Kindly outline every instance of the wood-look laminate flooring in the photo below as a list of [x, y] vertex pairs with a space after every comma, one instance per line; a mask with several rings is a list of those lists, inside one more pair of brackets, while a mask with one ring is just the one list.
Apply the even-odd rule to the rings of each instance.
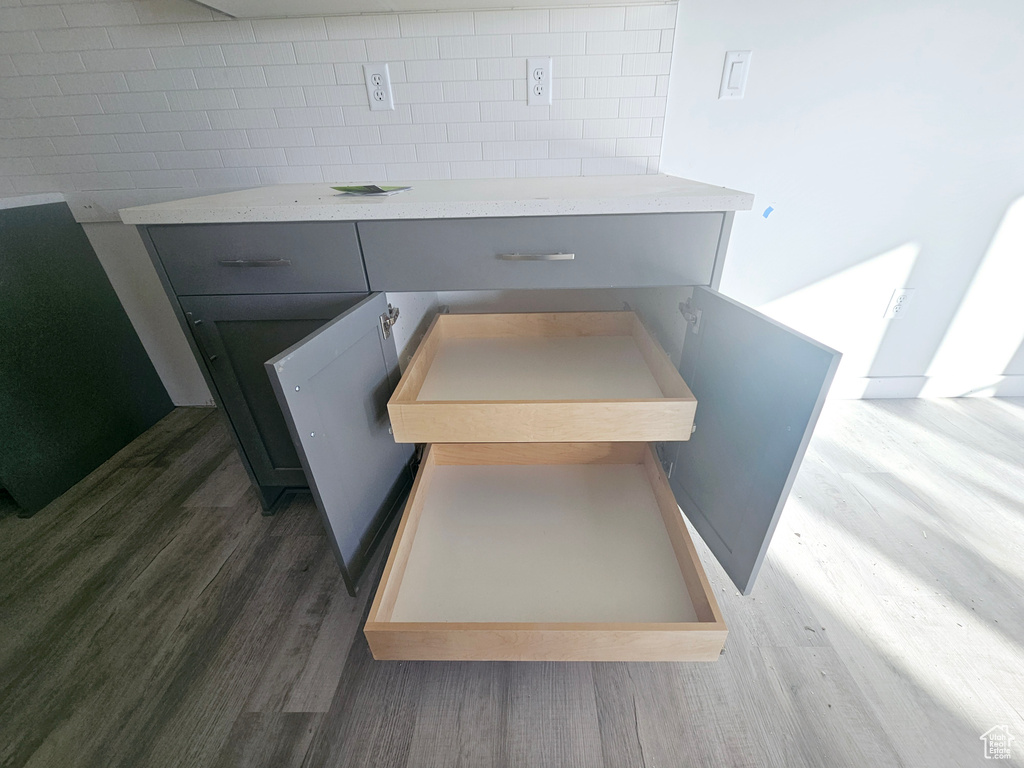
[[[31, 520], [18, 518], [8, 496], [0, 500], [0, 766], [275, 766], [556, 766], [951, 766], [1024, 765], [1024, 400], [831, 402], [826, 409], [753, 594], [742, 598], [697, 541], [730, 630], [724, 655], [713, 664], [374, 662], [359, 629], [383, 562], [379, 553], [356, 599], [347, 596], [310, 497], [299, 496], [273, 518], [263, 517], [218, 413], [180, 408]], [[1015, 736], [1012, 761], [986, 761], [980, 734], [1001, 724]]]

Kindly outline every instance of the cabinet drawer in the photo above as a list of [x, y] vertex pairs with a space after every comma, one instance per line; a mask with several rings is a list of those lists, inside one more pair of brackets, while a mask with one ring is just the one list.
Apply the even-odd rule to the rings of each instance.
[[352, 222], [300, 222], [290, 223], [170, 225], [149, 227], [148, 232], [177, 295], [292, 293], [365, 292], [367, 288], [355, 226]]
[[396, 442], [556, 442], [688, 440], [697, 402], [672, 363], [633, 312], [568, 312], [552, 313], [437, 315], [387, 406]]
[[718, 658], [728, 632], [669, 485], [651, 446], [644, 443], [581, 443], [573, 444], [430, 445], [411, 494], [364, 630], [375, 659], [440, 660], [521, 660], [712, 661]]
[[373, 290], [401, 291], [538, 288], [576, 288], [675, 285], [705, 285], [711, 282], [718, 242], [724, 219], [723, 213], [673, 213], [600, 216], [573, 216], [359, 222], [358, 226], [370, 284]]

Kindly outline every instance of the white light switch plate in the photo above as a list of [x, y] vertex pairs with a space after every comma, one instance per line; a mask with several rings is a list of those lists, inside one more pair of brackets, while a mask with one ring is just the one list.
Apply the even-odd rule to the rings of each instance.
[[752, 55], [752, 51], [728, 51], [726, 55], [719, 95], [719, 99], [743, 99]]

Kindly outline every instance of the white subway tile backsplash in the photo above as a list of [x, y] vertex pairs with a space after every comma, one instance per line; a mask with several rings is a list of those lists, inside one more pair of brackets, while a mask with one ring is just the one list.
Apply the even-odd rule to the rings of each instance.
[[484, 35], [495, 34], [509, 34], [540, 33], [550, 31], [550, 12], [546, 9], [517, 9], [511, 10], [479, 11], [474, 13], [476, 33]]
[[216, 130], [234, 129], [243, 130], [250, 128], [274, 128], [279, 126], [277, 115], [273, 109], [212, 109], [207, 111], [211, 127]]
[[586, 98], [592, 98], [651, 97], [655, 95], [657, 80], [656, 76], [632, 77], [623, 76], [616, 78], [586, 78]]
[[227, 65], [221, 46], [184, 46], [153, 48], [150, 52], [157, 68], [164, 69], [171, 69], [205, 67], [222, 67]]
[[0, 29], [11, 32], [21, 31], [54, 29], [69, 26], [59, 6], [33, 6], [31, 7], [0, 7]]
[[[444, 142], [448, 140], [448, 130], [444, 124], [415, 124], [411, 125], [386, 125], [378, 127], [380, 143], [389, 144], [412, 144]], [[374, 143], [371, 136], [357, 143]]]
[[366, 53], [368, 60], [375, 61], [434, 59], [439, 58], [438, 41], [436, 37], [418, 38], [374, 39], [366, 40]]
[[[439, 82], [431, 82], [429, 83], [401, 83], [393, 84], [394, 99], [400, 104], [435, 103], [444, 101], [444, 95], [443, 84]], [[356, 99], [354, 103], [359, 104], [368, 104], [368, 98], [364, 91], [361, 98]]]
[[16, 71], [7, 73], [6, 76], [19, 75], [51, 75], [78, 72], [85, 72], [86, 68], [80, 53], [62, 53], [51, 52], [47, 53], [31, 53], [13, 54], [10, 58]]
[[620, 138], [616, 140], [616, 146], [615, 155], [619, 157], [644, 157], [656, 155], [660, 154], [661, 141], [661, 137], [636, 138]]
[[[229, 66], [258, 66], [280, 64], [296, 64], [296, 54], [295, 47], [290, 43], [258, 43], [243, 45], [224, 45], [220, 46], [224, 63]], [[215, 63], [206, 66], [217, 66]]]
[[367, 100], [365, 84], [355, 85], [338, 85], [306, 86], [297, 92], [304, 97], [305, 105], [312, 107], [321, 107], [351, 105], [365, 104]]
[[272, 148], [310, 146], [314, 145], [314, 131], [308, 127], [294, 128], [252, 129], [246, 131], [250, 146], [254, 148]]
[[221, 154], [224, 167], [256, 167], [286, 165], [287, 161], [284, 148], [279, 147], [257, 148], [222, 150]]
[[[10, 54], [39, 52], [43, 50], [77, 50], [69, 47], [44, 48], [40, 44], [37, 34], [27, 34], [20, 32], [10, 32], [0, 30], [0, 50]], [[69, 30], [60, 30], [53, 33], [43, 32], [44, 35], [55, 34], [59, 32], [65, 32]]]
[[414, 181], [426, 179], [448, 179], [452, 177], [452, 164], [448, 163], [391, 163], [386, 167], [387, 179], [391, 181]]
[[92, 156], [96, 163], [96, 170], [103, 172], [110, 172], [144, 170], [158, 170], [155, 153], [140, 152], [142, 153], [133, 153], [99, 154]]
[[540, 159], [549, 157], [549, 141], [495, 141], [482, 145], [483, 160], [507, 160]]
[[167, 188], [182, 188], [189, 189], [199, 186], [193, 170], [160, 170], [156, 171], [131, 171], [131, 178], [138, 188], [152, 189]]
[[167, 70], [152, 70], [127, 72], [123, 75], [127, 79], [129, 91], [172, 91], [196, 89], [197, 85], [195, 74], [192, 69], [171, 69]]
[[210, 23], [187, 23], [178, 25], [184, 44], [196, 44], [200, 45], [217, 44], [250, 43], [256, 42], [255, 36], [251, 22], [243, 20], [235, 20], [225, 21], [220, 20]]
[[138, 93], [127, 93], [101, 94], [97, 97], [104, 113], [134, 112], [143, 114], [144, 124], [146, 113], [169, 111], [170, 107], [166, 95], [161, 92], [142, 92]]
[[494, 142], [506, 142], [514, 140], [514, 124], [510, 122], [480, 122], [476, 123], [463, 123], [446, 125], [448, 140], [460, 142], [477, 141], [485, 143]]
[[477, 35], [475, 36], [441, 37], [437, 41], [439, 53], [442, 59], [467, 59], [485, 57], [507, 57], [512, 55], [512, 35]]
[[235, 97], [235, 91], [231, 89], [216, 89], [212, 90], [191, 90], [171, 91], [164, 93], [172, 111], [179, 111], [217, 109], [231, 109], [239, 106]]
[[555, 32], [581, 32], [615, 30], [623, 30], [625, 26], [625, 7], [589, 7], [587, 8], [570, 8], [552, 9], [550, 13], [550, 31]]
[[346, 165], [352, 162], [351, 154], [348, 146], [315, 146], [313, 147], [302, 147], [286, 148], [285, 153], [289, 165], [307, 166], [338, 165]]
[[254, 187], [260, 184], [259, 174], [255, 168], [219, 168], [215, 169], [195, 169], [195, 175], [199, 187], [208, 189], [238, 187]]
[[492, 101], [507, 101], [513, 99], [513, 80], [476, 80], [474, 81], [458, 81], [444, 82], [441, 96], [444, 101], [453, 102]]
[[188, 0], [132, 0], [141, 23], [148, 24], [175, 22], [204, 21], [213, 20], [214, 13], [207, 8]]
[[546, 120], [544, 121], [524, 121], [515, 123], [515, 137], [517, 141], [525, 141], [582, 138], [583, 133], [584, 122], [580, 120]]
[[0, 139], [0, 157], [31, 157], [52, 155], [56, 150], [53, 141], [49, 138], [25, 138], [21, 139]]
[[623, 56], [622, 69], [622, 74], [628, 76], [659, 75], [668, 75], [671, 61], [671, 53], [628, 54]]
[[223, 166], [220, 154], [217, 150], [181, 150], [154, 153], [160, 170], [176, 170], [206, 168], [218, 168]]
[[554, 140], [549, 142], [549, 154], [551, 158], [563, 159], [613, 156], [615, 152], [616, 139], [571, 139], [569, 140]]
[[256, 40], [260, 42], [305, 41], [327, 39], [326, 21], [322, 18], [311, 17], [311, 18], [265, 19], [253, 20], [252, 25]]
[[[28, 76], [24, 77], [6, 77], [0, 78], [0, 98], [10, 99], [27, 98], [34, 96], [45, 96], [50, 95], [59, 96], [62, 92], [54, 76]], [[74, 93], [75, 91], [62, 91], [68, 93]]]
[[[134, 175], [129, 173], [121, 172], [95, 172], [91, 173], [73, 174], [73, 182], [76, 188], [83, 191], [100, 190], [130, 189], [136, 186]], [[149, 189], [156, 185], [144, 185]]]
[[296, 42], [292, 46], [296, 64], [332, 64], [338, 61], [366, 60], [366, 44], [361, 40], [331, 40], [318, 42]]
[[52, 141], [52, 145], [57, 154], [68, 155], [89, 155], [115, 153], [121, 151], [115, 137], [108, 135], [98, 135], [96, 136], [78, 136], [54, 137], [47, 141]]
[[[290, 181], [368, 181], [458, 177], [657, 172], [663, 128], [676, 5], [466, 11], [246, 20], [225, 18], [187, 0], [0, 0], [0, 192], [157, 189], [214, 190]], [[367, 61], [388, 61], [397, 104], [394, 111], [369, 111], [361, 65]], [[553, 56], [553, 105], [532, 108], [526, 104], [526, 56]]]
[[104, 27], [140, 23], [132, 2], [77, 2], [63, 5], [61, 9], [67, 26], [74, 27]]
[[583, 158], [582, 163], [582, 175], [586, 176], [597, 175], [624, 175], [643, 174], [647, 172], [647, 158], [612, 158], [602, 157], [600, 158]]
[[66, 94], [94, 94], [127, 92], [129, 88], [124, 74], [119, 72], [114, 73], [80, 74], [69, 74], [56, 76], [56, 83], [59, 87], [59, 92]]
[[416, 159], [420, 162], [428, 163], [435, 162], [468, 161], [483, 160], [482, 144], [478, 142], [459, 143], [455, 142], [445, 142], [443, 143], [424, 143], [416, 144]]
[[481, 114], [482, 105], [478, 103], [449, 103], [441, 104], [436, 103], [432, 104], [412, 104], [413, 121], [417, 123], [443, 123], [478, 122], [482, 119]]
[[266, 79], [266, 85], [274, 87], [298, 87], [310, 85], [331, 85], [336, 84], [334, 66], [327, 64], [299, 64], [295, 65], [270, 65], [263, 67]]
[[450, 35], [471, 36], [475, 33], [473, 12], [426, 12], [424, 13], [405, 13], [399, 16], [400, 33], [402, 37], [420, 37]]
[[659, 30], [613, 31], [587, 33], [586, 52], [590, 54], [605, 54], [622, 53], [626, 51], [637, 53], [658, 52], [660, 48], [661, 34]]
[[[455, 60], [426, 60], [405, 62], [404, 71], [407, 82], [457, 81], [476, 80], [478, 75], [477, 61], [472, 59], [457, 59]], [[360, 71], [360, 78], [358, 82], [362, 82]], [[392, 78], [394, 82], [394, 72]]]
[[148, 49], [141, 48], [139, 49], [120, 49], [89, 51], [82, 51], [80, 55], [88, 72], [117, 72], [156, 68], [153, 56]]
[[117, 146], [124, 152], [146, 152], [169, 151], [184, 149], [180, 134], [176, 132], [151, 132], [149, 133], [142, 133], [118, 135], [116, 139]]
[[484, 160], [480, 161], [451, 163], [451, 172], [454, 178], [510, 178], [515, 177], [516, 173], [515, 161]]
[[98, 170], [96, 161], [92, 155], [56, 155], [47, 157], [36, 157], [31, 159], [31, 165], [35, 174], [57, 174], [87, 172], [92, 172]]
[[334, 106], [332, 107], [313, 107], [291, 108], [276, 110], [276, 117], [279, 127], [301, 127], [338, 126], [346, 124], [341, 107]]
[[157, 24], [159, 25], [136, 26], [108, 27], [104, 30], [114, 48], [132, 48], [145, 47], [149, 48], [179, 46], [183, 45], [182, 32], [177, 24]]
[[547, 176], [581, 176], [581, 159], [570, 159], [519, 160], [515, 162], [516, 175], [528, 177]]
[[275, 108], [298, 107], [306, 106], [306, 102], [303, 89], [282, 87], [267, 87], [254, 89], [233, 89], [239, 107], [244, 109], [257, 108]]
[[0, 138], [29, 138], [37, 136], [71, 136], [79, 133], [74, 117], [57, 117], [33, 118], [6, 118], [0, 119]]
[[243, 67], [203, 68], [192, 70], [199, 89], [228, 89], [262, 87], [268, 84], [262, 67], [255, 66]]
[[410, 163], [416, 161], [416, 147], [410, 144], [406, 145], [367, 145], [351, 147], [352, 161], [358, 163], [383, 163], [387, 164], [400, 163]]
[[237, 149], [248, 148], [250, 145], [247, 132], [243, 130], [183, 130], [180, 134], [184, 147], [188, 150], [221, 149]]
[[310, 143], [314, 143], [318, 146], [376, 145], [381, 143], [380, 137], [381, 131], [389, 126], [362, 125], [362, 126], [328, 127], [319, 127], [311, 129], [313, 139]]
[[34, 106], [36, 112], [40, 117], [55, 116], [65, 116], [101, 114], [105, 111], [102, 107], [99, 98], [95, 95], [71, 95], [67, 96], [49, 96], [32, 98], [30, 103]]
[[294, 166], [292, 167], [262, 167], [258, 169], [261, 185], [298, 183], [315, 183], [324, 181], [321, 166]]
[[[516, 35], [512, 41], [512, 55], [518, 57], [541, 56], [557, 56], [580, 55], [590, 52], [587, 45], [588, 33], [576, 32], [554, 32], [544, 33]], [[607, 53], [612, 51], [592, 51], [596, 53]]]
[[670, 4], [629, 6], [625, 12], [625, 29], [631, 30], [638, 29], [667, 29], [674, 28], [677, 11], [677, 4]]

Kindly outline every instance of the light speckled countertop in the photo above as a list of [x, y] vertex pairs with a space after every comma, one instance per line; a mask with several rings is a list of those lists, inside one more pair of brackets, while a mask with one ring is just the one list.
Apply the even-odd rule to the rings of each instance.
[[195, 223], [458, 218], [726, 211], [751, 209], [753, 194], [665, 175], [637, 176], [571, 177], [392, 182], [388, 185], [410, 185], [413, 189], [386, 197], [358, 197], [338, 194], [327, 184], [301, 184], [279, 185], [122, 209], [119, 216], [126, 224], [180, 224]]

